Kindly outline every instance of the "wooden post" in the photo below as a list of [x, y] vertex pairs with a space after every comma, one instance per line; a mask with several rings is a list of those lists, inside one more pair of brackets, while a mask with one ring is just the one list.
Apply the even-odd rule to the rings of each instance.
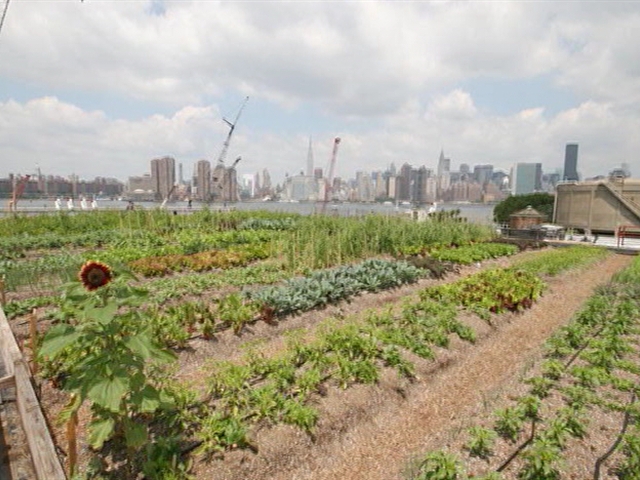
[[[78, 420], [76, 412], [73, 412], [70, 417], [67, 423], [67, 435], [68, 457], [68, 464], [69, 478], [72, 478], [75, 472], [77, 461], [77, 442], [76, 438], [77, 430], [77, 426]], [[73, 402], [73, 396], [72, 399]]]
[[64, 472], [60, 463], [43, 414], [31, 383], [29, 369], [23, 361], [15, 361], [14, 367], [16, 386], [16, 402], [31, 455], [38, 480], [65, 480]]
[[[37, 480], [65, 480], [64, 472], [57, 456], [54, 444], [49, 433], [45, 419], [31, 383], [29, 369], [22, 359], [22, 355], [17, 345], [13, 334], [2, 309], [0, 309], [0, 355], [5, 366], [7, 376], [13, 376], [16, 392], [16, 403], [36, 474]], [[2, 384], [6, 385], [11, 380], [4, 378]]]
[[5, 284], [4, 278], [0, 278], [0, 303], [2, 306], [6, 305], [6, 301]]
[[34, 308], [29, 318], [30, 330], [30, 345], [32, 357], [32, 371], [34, 375], [38, 373], [37, 350], [38, 331], [37, 326], [37, 309]]

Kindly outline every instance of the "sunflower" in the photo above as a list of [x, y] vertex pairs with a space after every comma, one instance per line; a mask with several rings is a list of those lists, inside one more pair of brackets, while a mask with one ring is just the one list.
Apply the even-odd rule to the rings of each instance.
[[79, 279], [87, 290], [92, 291], [104, 286], [110, 282], [112, 278], [112, 273], [110, 267], [102, 262], [94, 261], [87, 261], [81, 268], [79, 275]]

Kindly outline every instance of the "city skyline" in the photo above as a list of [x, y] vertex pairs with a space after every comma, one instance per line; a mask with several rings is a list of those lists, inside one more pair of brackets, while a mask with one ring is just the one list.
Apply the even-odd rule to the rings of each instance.
[[84, 178], [138, 175], [147, 160], [170, 155], [185, 166], [187, 175], [198, 160], [217, 161], [230, 126], [222, 119], [234, 119], [245, 97], [250, 96], [230, 143], [227, 159], [242, 156], [238, 175], [269, 169], [275, 180], [307, 168], [309, 136], [313, 136], [313, 166], [327, 170], [334, 136], [343, 138], [335, 174], [343, 178], [361, 169], [383, 168], [391, 162], [433, 166], [434, 157], [443, 147], [453, 162], [492, 165], [507, 172], [515, 162], [542, 163], [547, 168], [562, 168], [566, 143], [580, 143], [582, 176], [589, 177], [627, 163], [638, 172], [636, 152], [640, 151], [640, 84], [635, 68], [635, 40], [640, 40], [640, 3], [619, 1], [567, 2], [204, 2], [156, 0], [134, 2], [12, 2], [0, 38], [0, 175], [34, 173], [37, 165], [45, 172], [73, 173]]

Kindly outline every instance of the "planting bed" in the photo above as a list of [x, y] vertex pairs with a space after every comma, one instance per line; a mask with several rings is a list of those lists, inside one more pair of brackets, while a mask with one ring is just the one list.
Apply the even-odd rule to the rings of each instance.
[[[128, 249], [129, 265], [166, 278], [133, 281], [121, 269], [114, 281], [91, 292], [70, 285], [64, 298], [27, 297], [18, 287], [7, 308], [16, 337], [26, 340], [25, 311], [42, 304], [40, 326], [47, 333], [39, 347], [41, 401], [51, 422], [62, 460], [66, 462], [66, 423], [55, 420], [78, 414], [79, 473], [88, 478], [226, 479], [317, 478], [464, 478], [430, 476], [421, 460], [428, 452], [447, 447], [452, 454], [465, 442], [459, 434], [487, 410], [505, 405], [523, 388], [516, 380], [540, 355], [542, 343], [558, 328], [566, 323], [598, 286], [631, 262], [630, 257], [612, 256], [593, 248], [517, 252], [517, 246], [469, 242], [488, 238], [491, 233], [450, 218], [423, 225], [386, 219], [309, 219], [229, 218], [208, 219], [223, 236], [203, 224], [171, 225], [171, 218], [138, 218], [137, 225], [153, 223], [166, 249], [145, 257]], [[200, 255], [212, 246], [186, 233], [190, 227], [202, 232], [209, 242], [243, 238], [242, 252], [260, 252], [243, 258], [233, 241], [213, 255]], [[472, 475], [486, 472], [474, 460], [466, 467]], [[262, 229], [263, 233], [230, 234], [242, 225], [242, 230]], [[188, 243], [164, 232], [176, 229]], [[108, 259], [98, 250], [95, 258]]]

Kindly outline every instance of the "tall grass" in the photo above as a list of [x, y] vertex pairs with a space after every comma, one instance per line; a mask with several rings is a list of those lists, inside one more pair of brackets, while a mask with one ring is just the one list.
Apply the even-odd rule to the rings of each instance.
[[[0, 266], [0, 275], [6, 276], [8, 286], [13, 290], [24, 284], [36, 285], [44, 279], [49, 283], [59, 283], [67, 280], [71, 271], [88, 256], [122, 262], [143, 256], [147, 252], [181, 253], [185, 247], [201, 249], [209, 241], [212, 234], [239, 228], [249, 219], [295, 219], [290, 228], [259, 238], [271, 257], [284, 260], [285, 268], [289, 271], [312, 270], [331, 267], [382, 255], [396, 255], [408, 247], [445, 246], [489, 239], [493, 234], [489, 227], [463, 222], [456, 218], [443, 216], [423, 222], [416, 222], [407, 218], [376, 215], [357, 217], [305, 216], [254, 211], [234, 212], [216, 212], [205, 210], [188, 215], [177, 215], [161, 210], [139, 211], [107, 211], [70, 214], [66, 212], [35, 217], [21, 216], [0, 218], [0, 238], [10, 242], [18, 237], [58, 235], [67, 239], [90, 232], [97, 237], [88, 252], [57, 255], [46, 249], [41, 252], [43, 258], [15, 259]], [[241, 234], [249, 238], [258, 234], [247, 232]], [[60, 245], [70, 245], [73, 249], [73, 244], [61, 240]]]
[[38, 235], [48, 233], [57, 233], [63, 235], [118, 229], [135, 230], [147, 230], [161, 232], [168, 232], [185, 229], [195, 229], [207, 231], [235, 229], [241, 222], [250, 218], [266, 218], [270, 219], [287, 218], [295, 218], [299, 215], [292, 214], [252, 211], [217, 212], [204, 209], [188, 215], [175, 215], [169, 210], [154, 209], [150, 210], [118, 211], [110, 210], [86, 212], [59, 212], [52, 214], [33, 216], [22, 214], [7, 216], [0, 218], [0, 237], [8, 237], [18, 235]]
[[415, 247], [437, 245], [463, 244], [472, 241], [482, 241], [491, 238], [493, 233], [489, 227], [459, 221], [455, 219], [432, 220], [417, 222], [403, 218], [373, 215], [355, 218], [351, 217], [312, 216], [300, 219], [295, 230], [282, 237], [279, 249], [284, 254], [288, 268], [293, 270], [325, 268], [368, 257], [382, 255], [397, 255], [403, 247], [411, 246]]

